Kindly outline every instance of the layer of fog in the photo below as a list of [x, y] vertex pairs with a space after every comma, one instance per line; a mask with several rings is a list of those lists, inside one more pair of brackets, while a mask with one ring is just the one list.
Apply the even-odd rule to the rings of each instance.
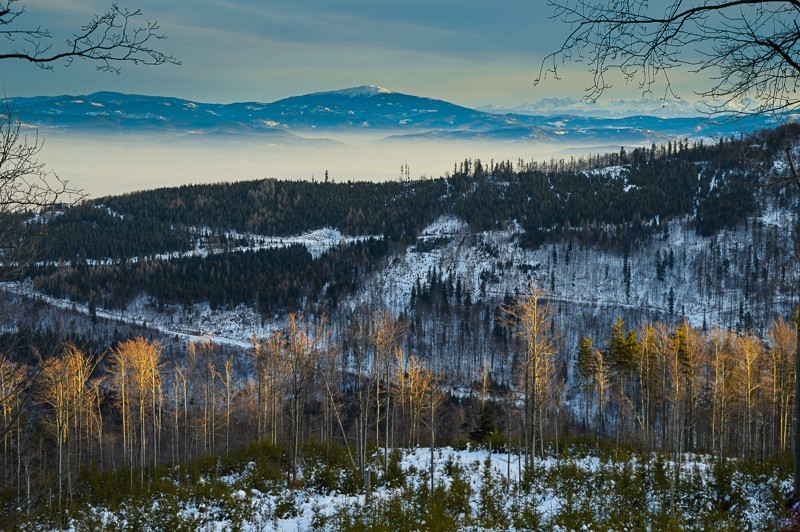
[[326, 139], [276, 138], [242, 135], [226, 136], [106, 133], [76, 133], [50, 130], [42, 133], [46, 138], [39, 159], [60, 177], [69, 181], [71, 186], [82, 188], [91, 198], [140, 190], [199, 183], [226, 182], [272, 177], [280, 179], [323, 180], [326, 172], [335, 182], [363, 180], [382, 181], [401, 178], [401, 166], [408, 166], [411, 179], [441, 176], [453, 171], [455, 162], [478, 158], [487, 164], [492, 160], [537, 161], [602, 152], [619, 150], [619, 146], [578, 146], [529, 142], [447, 141], [387, 141], [375, 136], [353, 135], [325, 135]]

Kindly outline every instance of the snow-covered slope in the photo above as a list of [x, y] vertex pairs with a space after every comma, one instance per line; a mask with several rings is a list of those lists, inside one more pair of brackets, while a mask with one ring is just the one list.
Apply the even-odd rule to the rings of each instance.
[[[322, 468], [304, 463], [302, 488], [288, 491], [283, 480], [255, 478], [256, 464], [251, 463], [234, 472], [220, 476], [201, 475], [198, 489], [177, 484], [170, 492], [155, 491], [143, 505], [123, 504], [114, 510], [95, 506], [83, 508], [71, 520], [69, 530], [93, 528], [126, 528], [137, 522], [177, 522], [201, 530], [289, 531], [354, 528], [354, 521], [362, 526], [381, 524], [388, 519], [443, 519], [442, 515], [425, 512], [430, 503], [428, 471], [433, 471], [439, 505], [457, 514], [450, 525], [469, 530], [571, 530], [569, 523], [582, 530], [615, 528], [630, 530], [667, 515], [672, 527], [689, 530], [707, 529], [707, 522], [750, 530], [770, 530], [781, 525], [780, 505], [791, 490], [791, 481], [778, 473], [767, 475], [736, 471], [722, 482], [709, 456], [685, 454], [680, 463], [654, 455], [641, 457], [620, 453], [621, 457], [574, 453], [535, 460], [535, 470], [528, 483], [520, 483], [522, 459], [521, 455], [445, 447], [430, 452], [429, 447], [399, 451], [391, 482], [386, 481], [379, 453], [370, 459], [376, 485], [369, 498], [347, 486], [350, 472], [336, 470], [336, 487], [328, 489], [326, 479], [316, 478]], [[668, 480], [679, 467], [685, 480], [674, 487]], [[199, 493], [197, 498], [175, 500], [176, 492]], [[723, 515], [717, 508], [723, 499], [729, 508]]]
[[[374, 299], [397, 312], [408, 311], [412, 288], [434, 269], [444, 278], [460, 279], [464, 290], [470, 290], [474, 299], [500, 300], [506, 295], [525, 290], [535, 281], [551, 301], [596, 308], [633, 309], [651, 318], [684, 315], [693, 325], [712, 324], [734, 328], [739, 316], [739, 301], [745, 301], [745, 308], [757, 320], [754, 325], [764, 327], [764, 317], [774, 313], [786, 313], [793, 303], [792, 286], [800, 280], [800, 272], [792, 257], [789, 237], [796, 215], [789, 210], [772, 210], [738, 230], [721, 232], [712, 238], [696, 235], [688, 220], [676, 220], [669, 223], [667, 232], [636, 245], [626, 260], [624, 254], [573, 241], [556, 243], [531, 250], [522, 248], [519, 242], [520, 228], [512, 224], [504, 230], [472, 233], [464, 222], [451, 217], [440, 218], [423, 231], [417, 243], [390, 262], [389, 266], [367, 281], [350, 303], [354, 306]], [[779, 243], [785, 260], [767, 267], [782, 269], [788, 276], [783, 284], [762, 288], [761, 297], [744, 297], [744, 279], [737, 283], [736, 263], [744, 270], [747, 262], [757, 257], [766, 262], [766, 240], [771, 234]], [[725, 262], [731, 270], [711, 287], [702, 272]], [[431, 249], [420, 250], [421, 243], [435, 238], [438, 245]], [[671, 262], [672, 266], [667, 265], [660, 280], [657, 261]], [[623, 276], [626, 261], [630, 268], [630, 283]], [[670, 290], [674, 304], [670, 307]]]
[[[762, 331], [773, 314], [787, 315], [796, 302], [796, 287], [800, 281], [800, 268], [793, 257], [791, 237], [797, 214], [790, 209], [771, 209], [736, 230], [723, 231], [709, 238], [697, 235], [689, 220], [672, 220], [665, 231], [635, 245], [628, 254], [581, 241], [579, 237], [529, 250], [520, 245], [521, 228], [514, 223], [499, 231], [472, 232], [464, 221], [451, 216], [441, 217], [422, 231], [417, 242], [385, 260], [385, 266], [363, 280], [358, 290], [339, 303], [339, 312], [346, 313], [365, 306], [390, 308], [394, 313], [410, 313], [412, 289], [429, 281], [433, 272], [470, 293], [472, 301], [497, 306], [505, 296], [524, 291], [534, 282], [544, 291], [548, 300], [562, 308], [560, 315], [567, 345], [574, 345], [577, 335], [595, 331], [602, 338], [605, 324], [622, 314], [634, 325], [643, 319], [677, 320], [684, 315], [692, 324], [733, 328], [748, 326]], [[212, 311], [208, 304], [160, 307], [144, 294], [120, 310], [97, 309], [98, 316], [147, 326], [190, 339], [209, 339], [224, 344], [246, 347], [253, 334], [264, 335], [283, 321], [264, 318], [247, 306]], [[252, 245], [227, 251], [300, 244], [306, 246], [315, 258], [336, 246], [364, 238], [343, 236], [336, 229], [326, 228], [289, 238], [228, 232], [227, 237], [248, 239]], [[88, 313], [88, 306], [47, 297], [43, 299], [51, 304]], [[6, 284], [4, 290], [37, 297], [30, 284]], [[207, 243], [185, 254], [200, 255], [219, 251]], [[601, 320], [597, 331], [586, 330], [588, 319]], [[156, 260], [168, 259], [173, 255], [153, 256]], [[624, 277], [627, 262], [629, 281]]]

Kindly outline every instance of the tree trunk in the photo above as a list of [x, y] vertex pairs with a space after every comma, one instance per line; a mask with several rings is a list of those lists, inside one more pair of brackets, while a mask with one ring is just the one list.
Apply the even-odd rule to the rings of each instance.
[[430, 435], [430, 493], [431, 501], [434, 495], [435, 479], [434, 457], [435, 435], [435, 408], [434, 399], [432, 396], [431, 403], [431, 412]]
[[795, 499], [800, 498], [800, 305], [798, 305], [797, 310], [796, 332], [797, 336], [797, 340], [795, 362], [795, 391], [794, 414], [794, 441], [793, 458], [794, 466], [793, 470], [794, 474], [794, 495]]

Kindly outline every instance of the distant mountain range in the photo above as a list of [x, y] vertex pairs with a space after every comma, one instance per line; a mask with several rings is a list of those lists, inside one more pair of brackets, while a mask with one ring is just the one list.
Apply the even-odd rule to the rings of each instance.
[[[363, 86], [341, 90], [296, 96], [269, 103], [247, 102], [227, 104], [200, 103], [176, 98], [101, 92], [80, 96], [14, 98], [14, 109], [24, 124], [45, 129], [49, 128], [107, 133], [160, 132], [184, 136], [195, 135], [265, 135], [276, 141], [295, 141], [309, 138], [324, 140], [339, 133], [370, 132], [390, 141], [478, 141], [580, 143], [617, 143], [638, 144], [661, 142], [677, 137], [701, 138], [725, 136], [775, 125], [773, 119], [759, 116], [736, 122], [715, 122], [701, 116], [654, 117], [653, 100], [643, 100], [634, 106], [611, 102], [602, 105], [605, 113], [634, 113], [623, 117], [590, 116], [575, 99], [544, 100], [535, 105], [506, 109], [491, 107], [472, 109], [444, 101], [404, 94], [373, 86]], [[685, 103], [671, 102], [688, 114]], [[673, 108], [668, 115], [681, 115]], [[653, 111], [650, 115], [633, 111]]]
[[[684, 100], [643, 98], [635, 100], [626, 100], [622, 99], [589, 101], [569, 97], [565, 98], [548, 98], [511, 107], [498, 106], [493, 104], [477, 107], [481, 111], [503, 114], [517, 114], [537, 116], [567, 115], [600, 118], [623, 118], [631, 116], [651, 116], [665, 118], [681, 118], [702, 117], [707, 107], [701, 103]], [[719, 107], [735, 112], [756, 107], [756, 102], [748, 98], [737, 103], [729, 102], [724, 104], [720, 103]]]

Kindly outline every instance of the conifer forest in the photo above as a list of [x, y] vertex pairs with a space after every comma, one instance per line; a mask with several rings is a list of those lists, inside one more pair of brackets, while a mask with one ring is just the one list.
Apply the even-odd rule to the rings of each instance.
[[684, 140], [586, 157], [541, 162], [464, 160], [441, 178], [401, 179], [384, 183], [263, 180], [157, 189], [14, 213], [3, 220], [23, 229], [2, 235], [35, 246], [38, 259], [3, 269], [0, 351], [0, 526], [23, 529], [387, 529], [603, 529], [624, 530], [793, 529], [789, 512], [800, 267], [797, 257], [800, 189], [784, 185], [800, 129], [794, 124], [709, 143]]

